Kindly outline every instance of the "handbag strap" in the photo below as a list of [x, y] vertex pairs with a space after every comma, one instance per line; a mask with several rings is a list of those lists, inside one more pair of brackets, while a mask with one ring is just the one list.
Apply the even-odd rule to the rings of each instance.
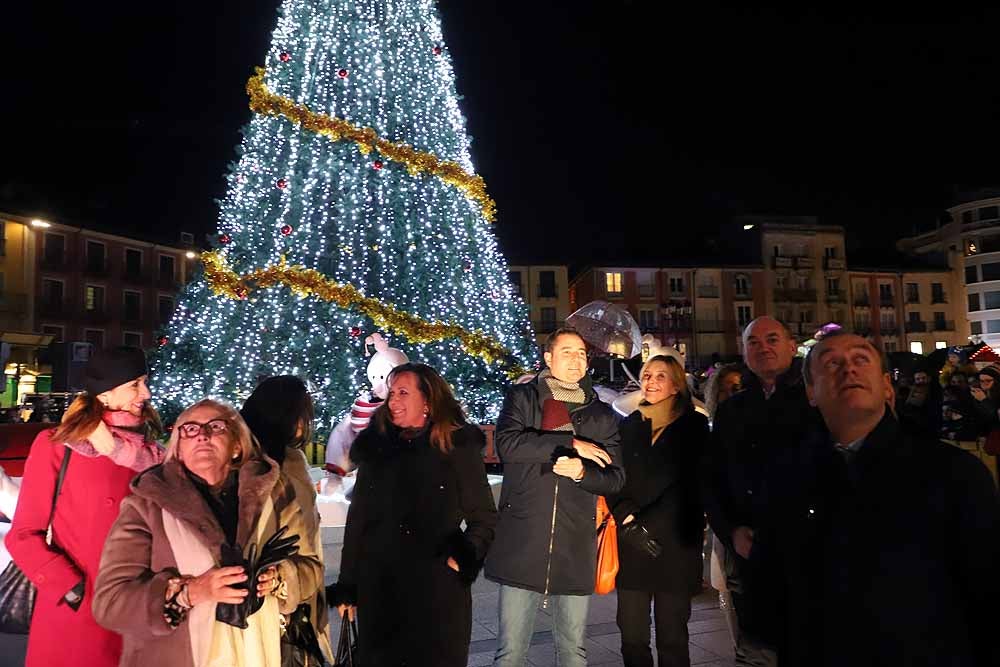
[[51, 529], [52, 524], [56, 507], [56, 503], [61, 491], [62, 484], [65, 478], [66, 472], [72, 451], [70, 447], [64, 445], [65, 451], [62, 461], [61, 466], [56, 482], [48, 524], [49, 529]]

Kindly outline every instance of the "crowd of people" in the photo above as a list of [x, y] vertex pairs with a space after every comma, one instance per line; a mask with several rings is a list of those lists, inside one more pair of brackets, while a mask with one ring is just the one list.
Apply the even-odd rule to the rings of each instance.
[[75, 664], [84, 654], [93, 665], [320, 665], [334, 658], [328, 635], [328, 606], [359, 627], [357, 665], [465, 666], [472, 626], [471, 585], [480, 574], [499, 585], [496, 666], [524, 666], [539, 607], [550, 609], [558, 665], [586, 665], [586, 613], [596, 583], [596, 501], [603, 496], [618, 527], [617, 617], [625, 665], [690, 665], [687, 629], [693, 597], [702, 590], [704, 534], [711, 527], [712, 578], [732, 633], [737, 665], [939, 665], [981, 667], [1000, 664], [990, 611], [1000, 592], [1000, 502], [991, 472], [961, 445], [1000, 432], [1000, 369], [985, 368], [969, 378], [956, 364], [941, 384], [925, 370], [900, 379], [889, 372], [884, 355], [864, 338], [841, 331], [828, 332], [802, 359], [786, 326], [765, 315], [743, 331], [743, 364], [716, 367], [702, 390], [707, 418], [696, 409], [686, 372], [674, 356], [652, 356], [640, 368], [640, 406], [621, 421], [589, 383], [587, 345], [575, 329], [558, 329], [544, 347], [545, 370], [508, 390], [494, 433], [504, 479], [495, 505], [482, 459], [483, 432], [468, 420], [446, 381], [431, 367], [410, 361], [390, 371], [387, 397], [350, 449], [358, 475], [346, 525], [338, 581], [326, 587], [315, 491], [301, 447], [312, 439], [313, 406], [303, 381], [286, 375], [262, 381], [241, 409], [207, 398], [190, 405], [175, 422], [165, 449], [158, 444], [162, 427], [151, 405], [142, 351], [123, 347], [93, 356], [87, 368], [87, 387], [53, 430], [43, 432], [32, 446], [7, 547], [38, 593], [28, 644], [27, 666]]

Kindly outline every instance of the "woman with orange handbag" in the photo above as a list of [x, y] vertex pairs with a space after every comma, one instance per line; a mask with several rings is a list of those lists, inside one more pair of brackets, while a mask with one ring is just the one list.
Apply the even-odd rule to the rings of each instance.
[[650, 607], [652, 603], [656, 627], [656, 645], [659, 667], [689, 666], [687, 623], [691, 612], [691, 598], [701, 590], [701, 555], [704, 515], [699, 490], [699, 469], [708, 431], [707, 420], [694, 410], [683, 367], [673, 357], [657, 356], [648, 360], [641, 369], [640, 380], [643, 402], [620, 426], [626, 482], [620, 494], [608, 497], [608, 504], [617, 523], [619, 556], [617, 621], [622, 637], [622, 655], [626, 667], [653, 667], [650, 645]]

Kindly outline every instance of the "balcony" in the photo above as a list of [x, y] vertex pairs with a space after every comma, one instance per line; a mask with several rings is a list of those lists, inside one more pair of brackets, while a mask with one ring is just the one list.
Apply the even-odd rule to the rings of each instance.
[[883, 336], [897, 336], [899, 332], [899, 327], [894, 322], [890, 325], [886, 326], [880, 326], [880, 334]]
[[792, 268], [794, 264], [794, 258], [785, 256], [776, 255], [772, 257], [773, 261], [773, 268]]
[[885, 308], [894, 308], [896, 304], [893, 295], [880, 295], [879, 302], [880, 307]]
[[813, 335], [820, 327], [819, 323], [813, 322], [793, 322], [792, 326], [796, 328], [799, 336], [808, 337], [812, 337]]
[[815, 268], [816, 264], [815, 259], [811, 257], [795, 257], [795, 264], [796, 268], [801, 269], [810, 269]]
[[703, 298], [719, 298], [720, 294], [720, 290], [718, 286], [712, 285], [698, 285], [696, 292], [697, 296]]
[[855, 297], [853, 303], [854, 307], [865, 308], [870, 308], [870, 303], [869, 299], [867, 295], [859, 295]]
[[725, 321], [721, 319], [702, 319], [696, 321], [696, 331], [699, 333], [723, 333], [725, 330]]
[[96, 277], [105, 277], [109, 275], [110, 271], [110, 264], [107, 259], [99, 260], [92, 260], [88, 259], [84, 264], [83, 271], [85, 275]]
[[43, 297], [36, 300], [36, 310], [38, 314], [44, 317], [65, 317], [69, 315], [71, 310], [70, 306], [64, 299], [60, 298]]
[[742, 290], [737, 289], [734, 294], [734, 300], [749, 300], [753, 297], [749, 290], [740, 291]]
[[783, 288], [774, 290], [774, 298], [776, 302], [813, 303], [817, 302], [817, 290], [805, 288]]
[[846, 303], [847, 297], [846, 290], [828, 290], [826, 293], [826, 301], [829, 303]]
[[923, 321], [915, 320], [910, 320], [905, 322], [905, 333], [925, 333], [927, 330], [927, 323]]
[[932, 331], [939, 332], [950, 332], [955, 330], [955, 322], [951, 320], [934, 320], [932, 327]]
[[0, 293], [0, 313], [12, 315], [27, 315], [28, 298], [27, 294], [21, 293]]
[[84, 309], [83, 314], [83, 319], [85, 323], [92, 324], [103, 324], [109, 322], [109, 315], [106, 309], [102, 307], [98, 308], [90, 309]]
[[71, 270], [67, 263], [65, 254], [61, 253], [50, 253], [42, 256], [40, 265], [43, 270], [52, 271], [67, 272]]
[[[662, 331], [674, 333], [683, 333], [692, 331], [692, 319], [689, 317], [664, 317], [661, 322], [662, 326]], [[654, 327], [649, 330], [651, 332], [656, 330]]]
[[905, 304], [919, 304], [920, 301], [918, 293], [907, 293], [905, 299]]
[[847, 267], [844, 259], [835, 258], [831, 257], [824, 257], [824, 268], [827, 270], [843, 270]]

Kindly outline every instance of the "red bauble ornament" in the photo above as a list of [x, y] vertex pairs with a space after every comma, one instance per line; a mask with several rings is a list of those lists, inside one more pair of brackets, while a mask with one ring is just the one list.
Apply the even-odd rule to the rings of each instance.
[[219, 242], [223, 244], [228, 244], [231, 242], [232, 238], [229, 234], [223, 234], [219, 236]]
[[346, 79], [348, 75], [348, 70], [346, 69], [340, 69], [338, 72], [338, 76], [343, 79]]
[[236, 290], [237, 297], [241, 300], [246, 300], [248, 296], [248, 292], [245, 287], [241, 287]]
[[381, 170], [383, 167], [383, 162], [380, 160], [375, 160], [373, 164], [373, 168], [376, 170]]
[[350, 327], [349, 333], [352, 338], [359, 338], [362, 332], [361, 328], [357, 326]]
[[282, 52], [279, 54], [279, 58], [281, 62], [287, 62], [291, 59], [291, 55], [287, 52]]
[[281, 178], [277, 180], [275, 184], [277, 188], [281, 189], [285, 189], [287, 187], [288, 183], [286, 179], [282, 178]]
[[164, 346], [169, 342], [167, 337], [165, 336], [161, 336], [158, 340], [157, 342], [160, 347]]
[[442, 48], [440, 46], [437, 46], [433, 47], [432, 51], [435, 56], [439, 56], [442, 52]]
[[291, 225], [285, 224], [280, 229], [280, 233], [285, 236], [289, 236], [292, 233], [293, 229]]

